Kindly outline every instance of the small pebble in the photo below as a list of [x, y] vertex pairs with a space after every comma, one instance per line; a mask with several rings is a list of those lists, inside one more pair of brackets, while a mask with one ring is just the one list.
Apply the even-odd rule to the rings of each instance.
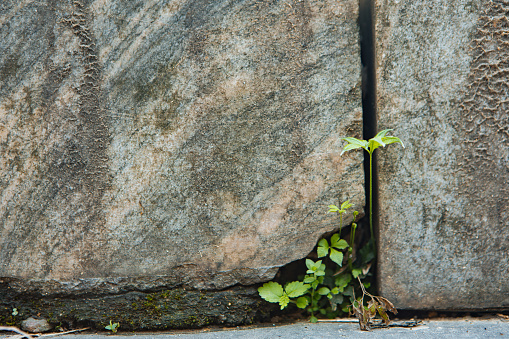
[[47, 332], [47, 331], [51, 330], [51, 326], [47, 321], [46, 319], [37, 319], [30, 317], [22, 322], [21, 326], [23, 330], [33, 333]]

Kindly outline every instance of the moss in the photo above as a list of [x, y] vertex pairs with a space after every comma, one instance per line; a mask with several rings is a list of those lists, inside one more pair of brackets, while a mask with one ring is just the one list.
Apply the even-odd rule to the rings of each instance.
[[162, 313], [160, 307], [154, 303], [152, 302], [148, 302], [148, 301], [144, 303], [144, 307], [148, 314], [149, 314], [153, 316], [161, 316]]
[[165, 291], [160, 292], [160, 297], [166, 299], [170, 296], [170, 292], [169, 290], [165, 290]]
[[5, 326], [19, 326], [20, 320], [18, 320], [17, 322], [16, 317], [11, 316], [3, 317], [0, 316], [0, 325]]
[[[141, 330], [154, 330], [196, 328], [209, 325], [235, 326], [252, 322], [260, 319], [261, 311], [257, 308], [258, 300], [256, 289], [242, 288], [234, 288], [225, 291], [201, 292], [178, 288], [171, 290], [163, 290], [151, 293], [135, 292], [129, 292], [124, 294], [96, 296], [90, 298], [73, 296], [57, 299], [49, 297], [38, 298], [33, 296], [23, 295], [17, 297], [9, 296], [4, 299], [0, 298], [0, 325], [18, 326], [21, 320], [32, 314], [39, 314], [52, 324], [70, 328], [74, 328], [90, 326], [99, 330], [103, 330], [105, 326], [109, 325], [109, 321], [120, 323], [122, 331]], [[13, 318], [11, 314], [14, 303], [20, 315]], [[260, 307], [273, 306], [272, 304], [264, 303]], [[225, 323], [224, 316], [228, 319]]]

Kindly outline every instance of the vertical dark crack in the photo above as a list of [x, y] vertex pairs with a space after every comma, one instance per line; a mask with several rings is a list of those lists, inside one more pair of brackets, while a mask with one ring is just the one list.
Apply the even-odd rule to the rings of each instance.
[[[363, 118], [363, 137], [366, 141], [376, 135], [377, 131], [377, 126], [376, 67], [375, 38], [375, 13], [374, 0], [359, 0], [359, 18], [360, 40], [362, 71], [362, 96]], [[376, 234], [378, 234], [379, 208], [378, 199], [378, 173], [376, 151], [373, 155], [373, 169], [372, 176], [373, 190], [372, 194], [373, 198], [372, 208], [373, 222], [373, 226]], [[369, 155], [365, 152], [364, 168], [365, 170], [365, 182], [366, 202], [369, 203], [369, 177], [370, 173], [369, 166]]]

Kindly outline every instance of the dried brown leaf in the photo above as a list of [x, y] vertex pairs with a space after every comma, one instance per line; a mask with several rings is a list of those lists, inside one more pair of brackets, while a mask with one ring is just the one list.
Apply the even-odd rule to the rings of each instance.
[[373, 299], [371, 299], [368, 303], [367, 307], [370, 313], [370, 320], [376, 316], [377, 308], [379, 306], [377, 302]]
[[383, 322], [385, 325], [389, 325], [390, 321], [389, 317], [388, 316], [384, 307], [380, 305], [377, 308], [378, 313], [381, 317], [383, 320]]
[[362, 274], [365, 275], [368, 273], [372, 265], [372, 262], [368, 263], [363, 269], [362, 267]]
[[379, 296], [375, 298], [377, 298], [379, 303], [382, 304], [385, 309], [393, 313], [394, 314], [398, 314], [398, 312], [394, 305], [387, 299]]
[[364, 312], [364, 308], [361, 303], [359, 306], [355, 306], [355, 302], [353, 303], [352, 304], [352, 308], [355, 316], [358, 318], [359, 322], [360, 330], [363, 331], [370, 331], [369, 323], [369, 319], [366, 318]]

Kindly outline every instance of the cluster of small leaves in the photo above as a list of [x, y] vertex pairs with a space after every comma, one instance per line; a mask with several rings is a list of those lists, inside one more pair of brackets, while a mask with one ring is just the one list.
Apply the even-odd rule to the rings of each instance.
[[[309, 290], [309, 285], [299, 281], [294, 281], [286, 284], [284, 288], [279, 284], [275, 282], [268, 282], [258, 289], [260, 296], [264, 299], [269, 302], [275, 303], [279, 303], [281, 310], [285, 308], [290, 302], [294, 303], [300, 308], [304, 308], [307, 306], [308, 302], [306, 298], [301, 296], [305, 294]], [[301, 297], [296, 300], [293, 300], [289, 298], [296, 298]]]
[[[359, 277], [364, 279], [369, 273], [370, 262], [375, 256], [368, 252], [374, 248], [367, 245], [358, 252], [362, 256], [367, 256], [370, 260], [360, 257], [354, 259], [352, 252], [356, 224], [353, 222], [350, 236], [351, 244], [340, 238], [340, 233], [334, 234], [329, 240], [321, 239], [318, 244], [317, 255], [323, 260], [314, 261], [306, 258], [306, 266], [307, 270], [302, 282], [296, 281], [289, 283], [284, 287], [274, 281], [266, 283], [258, 289], [260, 296], [267, 301], [279, 304], [282, 310], [293, 302], [298, 308], [306, 309], [310, 314], [310, 322], [317, 322], [319, 315], [332, 318], [340, 314], [349, 312], [349, 308], [354, 299], [354, 289], [359, 287], [354, 284], [354, 279]], [[329, 206], [329, 212], [337, 212], [341, 215], [352, 206], [347, 200], [339, 209], [334, 205]], [[335, 269], [326, 267], [325, 258]], [[359, 212], [354, 211], [354, 221]], [[364, 286], [369, 287], [369, 283], [364, 283]], [[350, 264], [344, 267], [345, 262]]]
[[347, 249], [349, 246], [345, 240], [340, 238], [339, 234], [334, 234], [331, 239], [330, 243], [325, 239], [321, 239], [318, 244], [317, 253], [319, 258], [325, 257], [325, 256], [329, 255], [332, 261], [341, 266], [343, 261], [343, 254], [342, 250]]
[[[284, 287], [274, 282], [267, 283], [258, 289], [260, 296], [270, 302], [279, 303], [282, 310], [292, 302], [300, 308], [306, 308], [310, 315], [311, 322], [317, 322], [316, 311], [328, 317], [334, 317], [340, 312], [353, 312], [359, 319], [361, 330], [368, 330], [372, 319], [378, 314], [386, 325], [390, 321], [386, 311], [397, 313], [396, 309], [387, 299], [369, 294], [366, 290], [370, 284], [361, 280], [369, 276], [369, 271], [376, 253], [372, 216], [372, 154], [379, 147], [394, 143], [400, 143], [404, 147], [403, 143], [399, 138], [386, 135], [391, 129], [386, 129], [367, 141], [349, 137], [341, 138], [347, 142], [340, 155], [348, 151], [361, 148], [367, 151], [370, 157], [369, 208], [369, 221], [371, 237], [370, 241], [355, 254], [353, 250], [357, 225], [355, 222], [358, 212], [354, 212], [353, 220], [350, 230], [350, 244], [345, 240], [341, 238], [341, 230], [343, 223], [343, 214], [353, 205], [346, 201], [339, 208], [335, 205], [329, 205], [329, 212], [337, 212], [340, 217], [340, 223], [339, 232], [331, 237], [330, 242], [326, 239], [321, 239], [318, 244], [317, 254], [318, 258], [325, 258], [315, 262], [310, 259], [306, 260], [307, 271], [302, 283], [299, 281], [291, 282]], [[323, 261], [328, 259], [340, 269], [330, 270]], [[354, 291], [360, 287], [362, 291], [362, 297], [357, 300]], [[365, 307], [364, 298], [367, 294], [371, 299]], [[359, 285], [353, 283], [354, 279], [358, 279]], [[328, 303], [323, 301], [323, 297], [327, 297]]]
[[387, 133], [393, 129], [388, 129], [380, 131], [375, 137], [368, 140], [361, 140], [351, 137], [341, 138], [349, 143], [345, 145], [341, 154], [354, 149], [361, 148], [365, 149], [371, 155], [374, 151], [374, 150], [381, 146], [385, 147], [387, 145], [394, 143], [400, 143], [404, 147], [403, 142], [397, 137], [391, 136], [387, 136]]
[[[359, 279], [360, 286], [362, 287], [362, 297], [358, 299], [353, 301], [351, 306], [353, 314], [358, 318], [361, 331], [362, 330], [369, 331], [377, 314], [382, 318], [382, 322], [385, 326], [389, 325], [390, 321], [389, 317], [387, 313], [389, 311], [394, 314], [398, 313], [396, 309], [392, 303], [388, 299], [378, 296], [374, 296], [367, 292]], [[367, 303], [367, 305], [364, 305], [364, 300], [365, 296], [369, 296], [371, 299]]]

